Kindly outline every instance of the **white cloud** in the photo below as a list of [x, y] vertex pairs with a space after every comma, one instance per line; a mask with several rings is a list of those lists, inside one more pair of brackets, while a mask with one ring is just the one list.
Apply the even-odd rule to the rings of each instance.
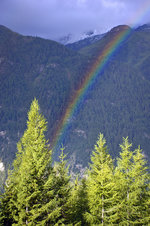
[[125, 3], [121, 1], [117, 1], [113, 0], [115, 1], [109, 0], [101, 0], [104, 7], [106, 8], [110, 8], [115, 9], [115, 10], [119, 8], [120, 9], [121, 8], [125, 8]]
[[[84, 0], [0, 0], [0, 24], [7, 26], [15, 31], [22, 33], [22, 34], [35, 35], [54, 39], [60, 36], [64, 35], [68, 33], [81, 33], [88, 30], [92, 29], [96, 29], [103, 32], [119, 24], [124, 24], [129, 22], [129, 18], [135, 18], [136, 19], [134, 15], [138, 9], [138, 8], [142, 7], [145, 1], [149, 1], [149, 8], [150, 6], [150, 0]], [[145, 17], [141, 17], [141, 23], [145, 22], [150, 21], [150, 13]]]

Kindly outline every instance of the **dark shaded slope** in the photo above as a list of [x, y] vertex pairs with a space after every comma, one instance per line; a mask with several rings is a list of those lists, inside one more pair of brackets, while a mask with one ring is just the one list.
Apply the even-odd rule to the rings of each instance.
[[[100, 40], [83, 48], [78, 51], [73, 51], [64, 46], [53, 41], [43, 39], [35, 37], [25, 37], [13, 32], [0, 25], [0, 149], [2, 159], [6, 162], [12, 162], [16, 148], [16, 144], [26, 127], [27, 112], [34, 97], [38, 98], [41, 109], [48, 121], [48, 139], [52, 137], [71, 98], [98, 55], [117, 33], [118, 29], [128, 29], [128, 26], [120, 26], [111, 30]], [[150, 142], [150, 66], [150, 33], [148, 29], [138, 29], [130, 34], [127, 40], [121, 43], [120, 47], [96, 80], [94, 85], [90, 89], [81, 105], [80, 111], [72, 118], [71, 127], [67, 135], [65, 145], [68, 156], [71, 160], [71, 166], [79, 168], [86, 166], [90, 158], [91, 151], [95, 143], [100, 132], [104, 133], [107, 140], [111, 155], [115, 158], [120, 149], [118, 144], [122, 142], [122, 137], [128, 136], [135, 146], [140, 144], [143, 149], [146, 156], [150, 156], [149, 150]]]
[[13, 32], [2, 26], [0, 26], [0, 134], [1, 156], [4, 161], [10, 162], [14, 156], [16, 143], [23, 132], [26, 126], [27, 112], [34, 97], [38, 98], [41, 109], [48, 121], [49, 138], [54, 131], [57, 123], [66, 107], [72, 93], [74, 89], [76, 89], [77, 84], [80, 80], [81, 74], [84, 69], [82, 65], [84, 58], [78, 54], [68, 49], [64, 46], [56, 42], [35, 37], [25, 37]]
[[[116, 157], [120, 150], [119, 145], [122, 141], [122, 137], [129, 136], [130, 141], [134, 144], [135, 147], [140, 144], [146, 156], [150, 159], [149, 145], [150, 147], [150, 67], [149, 69], [150, 61], [150, 35], [149, 31], [133, 31], [126, 41], [122, 43], [120, 47], [111, 59], [101, 74], [100, 74], [95, 83], [86, 96], [85, 102], [76, 118], [72, 124], [72, 132], [69, 140], [66, 145], [71, 154], [72, 163], [77, 164], [75, 163], [86, 165], [89, 160], [90, 153], [97, 139], [98, 133], [103, 132], [108, 142], [108, 146], [113, 157]], [[103, 39], [84, 49], [83, 48], [81, 53], [91, 55], [94, 59], [97, 54], [97, 50], [101, 50], [102, 46], [104, 47], [107, 42], [111, 37], [112, 32], [106, 35]]]
[[102, 39], [102, 37], [106, 34], [102, 34], [98, 35], [95, 35], [91, 37], [86, 38], [82, 40], [80, 40], [76, 42], [65, 45], [70, 49], [78, 51], [96, 42], [101, 39]]

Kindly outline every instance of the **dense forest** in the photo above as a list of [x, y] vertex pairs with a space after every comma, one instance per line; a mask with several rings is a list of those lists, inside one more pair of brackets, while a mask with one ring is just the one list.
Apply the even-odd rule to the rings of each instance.
[[[0, 26], [0, 160], [4, 163], [7, 168], [12, 164], [17, 150], [16, 145], [24, 133], [28, 109], [35, 96], [38, 100], [43, 114], [48, 120], [46, 139], [48, 139], [50, 144], [69, 105], [97, 58], [112, 40], [116, 36], [125, 29], [131, 29], [124, 25], [120, 25], [104, 34], [98, 41], [95, 36], [95, 41], [87, 39], [65, 46], [52, 40], [48, 40], [37, 37], [24, 36], [10, 30], [4, 26]], [[109, 60], [108, 64], [99, 73], [94, 83], [87, 91], [75, 114], [73, 116], [69, 123], [69, 130], [63, 142], [65, 148], [64, 153], [68, 153], [67, 157], [71, 165], [73, 171], [77, 170], [81, 171], [88, 166], [93, 147], [100, 131], [104, 134], [110, 154], [114, 159], [119, 155], [120, 149], [119, 145], [122, 141], [122, 137], [129, 137], [132, 141], [134, 150], [140, 144], [149, 162], [150, 162], [150, 154], [149, 150], [150, 142], [150, 58], [150, 25], [144, 25], [132, 30], [127, 39], [122, 42]], [[59, 149], [52, 154], [58, 162]]]
[[48, 141], [45, 137], [45, 133], [47, 130], [47, 122], [42, 114], [37, 100], [34, 99], [28, 113], [27, 128], [17, 145], [17, 150], [16, 157], [13, 163], [13, 168], [9, 170], [6, 182], [5, 181], [4, 191], [1, 195], [0, 210], [0, 225], [6, 226], [11, 225], [90, 225], [150, 225], [150, 176], [147, 164], [146, 159], [140, 146], [132, 150], [132, 145], [129, 141], [128, 137], [124, 138], [120, 148], [120, 153], [117, 159], [113, 160], [108, 150], [104, 136], [100, 133], [94, 149], [91, 156], [91, 160], [87, 170], [82, 178], [76, 176], [75, 178], [71, 175], [64, 151], [64, 147], [60, 148], [59, 161], [55, 163], [52, 158], [53, 152]]

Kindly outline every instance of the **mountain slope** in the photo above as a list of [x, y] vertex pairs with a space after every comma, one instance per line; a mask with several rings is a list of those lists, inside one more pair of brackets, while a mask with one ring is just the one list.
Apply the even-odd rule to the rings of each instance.
[[77, 41], [77, 42], [66, 44], [67, 47], [73, 50], [77, 50], [75, 51], [81, 50], [81, 49], [90, 45], [96, 42], [101, 39], [102, 39], [105, 34], [101, 34], [99, 35], [95, 35], [91, 37], [86, 38], [82, 40]]
[[[129, 38], [121, 45], [119, 49], [110, 60], [108, 65], [100, 75], [93, 86], [88, 93], [84, 103], [75, 121], [72, 125], [72, 131], [69, 140], [66, 144], [72, 155], [73, 162], [77, 162], [85, 166], [84, 163], [89, 161], [89, 156], [96, 140], [99, 132], [103, 132], [108, 142], [108, 146], [113, 157], [115, 157], [120, 150], [119, 145], [122, 141], [122, 137], [130, 136], [129, 137], [135, 146], [140, 144], [143, 149], [146, 156], [150, 158], [149, 145], [150, 147], [150, 68], [149, 64], [150, 60], [150, 35], [149, 30], [137, 30], [132, 32]], [[81, 53], [90, 56], [90, 58], [96, 58], [97, 54], [113, 35], [116, 29], [112, 29], [102, 40], [96, 42], [92, 45], [86, 47], [79, 51]], [[120, 29], [124, 29], [126, 27], [120, 27]], [[80, 151], [84, 149], [84, 152]]]
[[27, 113], [32, 100], [35, 96], [39, 100], [40, 106], [48, 121], [49, 133], [49, 137], [51, 137], [56, 125], [64, 110], [74, 89], [76, 89], [77, 81], [80, 81], [80, 77], [83, 69], [82, 62], [84, 62], [85, 56], [84, 58], [79, 54], [68, 49], [64, 46], [53, 41], [43, 39], [35, 37], [25, 37], [13, 32], [2, 26], [0, 26], [0, 142], [1, 158], [6, 162], [11, 162], [16, 150], [16, 142], [18, 141], [26, 126]]
[[[52, 135], [55, 131], [60, 119], [68, 105], [69, 101], [86, 74], [90, 69], [96, 58], [107, 44], [115, 36], [118, 29], [129, 29], [126, 25], [114, 28], [99, 40], [93, 43], [82, 40], [81, 48], [77, 48], [73, 50], [56, 42], [35, 37], [25, 37], [13, 32], [0, 25], [0, 149], [0, 153], [2, 160], [8, 163], [14, 158], [16, 148], [16, 144], [26, 127], [27, 112], [34, 97], [38, 98], [41, 109], [48, 121], [48, 138], [51, 140]], [[150, 34], [149, 29], [141, 28], [133, 31], [126, 41], [122, 43], [107, 65], [97, 78], [94, 84], [88, 91], [80, 108], [71, 123], [65, 141], [65, 149], [70, 159], [72, 168], [81, 168], [86, 166], [90, 158], [91, 151], [100, 132], [104, 133], [112, 156], [115, 158], [120, 150], [119, 145], [122, 141], [122, 137], [128, 136], [135, 146], [140, 144], [143, 149], [146, 156], [150, 159], [150, 153], [149, 151], [150, 141], [150, 68], [149, 64], [150, 58]]]

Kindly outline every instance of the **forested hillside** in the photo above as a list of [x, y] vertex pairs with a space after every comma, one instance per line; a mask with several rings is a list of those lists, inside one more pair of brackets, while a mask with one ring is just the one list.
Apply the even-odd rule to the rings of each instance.
[[38, 97], [42, 110], [49, 121], [48, 138], [52, 135], [55, 130], [55, 127], [64, 111], [72, 94], [76, 88], [77, 84], [80, 80], [84, 70], [85, 64], [85, 56], [84, 58], [79, 54], [68, 49], [64, 46], [56, 42], [35, 37], [25, 37], [13, 32], [2, 26], [0, 26], [0, 157], [5, 163], [13, 160], [16, 149], [16, 144], [26, 126], [26, 119], [27, 111], [34, 97]]
[[9, 225], [76, 225], [84, 225], [88, 226], [99, 225], [149, 225], [150, 221], [150, 178], [149, 169], [146, 165], [146, 160], [139, 146], [134, 150], [128, 138], [124, 138], [120, 146], [121, 150], [116, 166], [109, 153], [104, 136], [100, 133], [94, 149], [91, 156], [91, 164], [86, 173], [82, 179], [78, 178], [74, 179], [69, 175], [69, 167], [65, 164], [67, 163], [63, 146], [59, 151], [59, 161], [52, 164], [52, 151], [49, 146], [48, 142], [45, 137], [45, 133], [47, 129], [47, 123], [40, 111], [38, 102], [35, 98], [28, 113], [27, 128], [17, 145], [18, 150], [13, 164], [13, 168], [9, 172], [4, 192], [1, 196], [0, 205], [0, 225], [4, 226]]
[[[68, 150], [72, 152], [72, 161], [74, 162], [76, 158], [78, 163], [84, 164], [86, 158], [89, 162], [89, 156], [94, 143], [93, 141], [97, 139], [97, 135], [99, 131], [103, 132], [107, 140], [110, 151], [112, 156], [115, 157], [118, 153], [120, 149], [119, 145], [123, 137], [129, 136], [135, 145], [138, 145], [139, 141], [142, 149], [147, 157], [150, 158], [149, 146], [150, 144], [150, 69], [149, 63], [150, 59], [150, 30], [144, 26], [130, 33], [132, 34], [124, 41], [114, 54], [105, 68], [97, 79], [94, 85], [87, 94], [84, 104], [78, 115], [72, 124], [72, 129], [67, 146]], [[92, 58], [95, 58], [98, 53], [117, 31], [115, 27], [101, 40], [91, 45], [79, 50], [79, 52]], [[87, 151], [82, 152], [83, 149]], [[117, 27], [121, 29], [123, 27]]]
[[[81, 47], [73, 50], [56, 42], [35, 37], [28, 37], [17, 34], [0, 25], [0, 157], [6, 164], [10, 163], [14, 159], [16, 150], [16, 144], [22, 135], [26, 127], [26, 119], [27, 112], [32, 101], [36, 97], [39, 101], [41, 110], [48, 121], [48, 137], [51, 144], [51, 138], [55, 132], [60, 120], [66, 109], [71, 98], [93, 63], [105, 46], [117, 33], [121, 29], [128, 29], [128, 26], [120, 26], [111, 30], [101, 39], [92, 43], [88, 43], [86, 39], [86, 45], [82, 43]], [[150, 70], [149, 62], [150, 60], [150, 30], [143, 27], [132, 31], [127, 39], [121, 44], [104, 69], [99, 75], [91, 88], [87, 92], [84, 102], [71, 122], [64, 144], [66, 152], [73, 168], [77, 167], [81, 168], [88, 165], [93, 147], [99, 133], [102, 132], [106, 138], [112, 157], [116, 157], [120, 151], [119, 145], [122, 141], [122, 137], [128, 136], [135, 146], [140, 144], [146, 157], [150, 158], [149, 148], [150, 144]], [[58, 156], [58, 151], [54, 154]]]

